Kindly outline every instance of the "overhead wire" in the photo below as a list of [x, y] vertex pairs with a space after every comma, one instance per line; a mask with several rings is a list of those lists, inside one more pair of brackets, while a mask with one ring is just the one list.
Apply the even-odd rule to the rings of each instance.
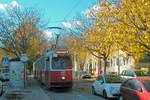
[[77, 7], [81, 0], [78, 0], [76, 3], [66, 15], [64, 18], [64, 20], [66, 20], [66, 16], [67, 18], [76, 7]]

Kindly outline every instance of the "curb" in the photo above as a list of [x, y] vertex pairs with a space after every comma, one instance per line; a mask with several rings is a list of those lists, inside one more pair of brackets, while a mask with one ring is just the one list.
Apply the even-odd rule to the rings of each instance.
[[44, 95], [46, 99], [46, 100], [50, 100], [50, 99], [46, 94], [40, 86], [40, 90]]
[[4, 93], [3, 91], [2, 97], [1, 95], [0, 100], [4, 100], [4, 98], [8, 92], [9, 91], [5, 91]]

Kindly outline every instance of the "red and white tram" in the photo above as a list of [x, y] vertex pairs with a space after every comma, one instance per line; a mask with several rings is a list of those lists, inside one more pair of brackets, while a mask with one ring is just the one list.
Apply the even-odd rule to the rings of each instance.
[[72, 88], [73, 83], [72, 80], [73, 82], [72, 73], [72, 58], [68, 50], [64, 49], [52, 48], [52, 50], [48, 51], [45, 55], [41, 57], [35, 62], [34, 61], [33, 67], [34, 65], [34, 74], [35, 78], [36, 78], [41, 82], [47, 86], [51, 88], [54, 87], [67, 87]]

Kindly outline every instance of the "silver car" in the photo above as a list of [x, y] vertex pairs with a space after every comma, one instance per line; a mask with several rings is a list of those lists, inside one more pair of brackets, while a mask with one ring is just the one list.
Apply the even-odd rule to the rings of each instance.
[[135, 72], [136, 71], [130, 70], [123, 70], [121, 74], [121, 77], [125, 80], [129, 78], [136, 78], [137, 76]]

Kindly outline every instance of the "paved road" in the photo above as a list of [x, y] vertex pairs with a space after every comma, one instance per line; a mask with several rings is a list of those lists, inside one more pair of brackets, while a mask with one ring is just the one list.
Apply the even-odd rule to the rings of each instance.
[[60, 89], [55, 89], [51, 91], [47, 89], [44, 88], [45, 93], [47, 94], [50, 99], [51, 100], [105, 100], [98, 96], [95, 96], [91, 94], [82, 93], [73, 89], [69, 91], [64, 88]]
[[73, 88], [70, 90], [65, 88], [49, 90], [46, 86], [42, 85], [40, 85], [40, 83], [34, 79], [32, 78], [31, 77], [28, 83], [28, 87], [26, 89], [31, 91], [31, 92], [26, 94], [25, 92], [25, 94], [21, 100], [106, 100], [104, 99], [100, 96], [96, 96], [91, 94], [91, 86], [93, 82], [94, 81], [84, 80], [75, 80], [74, 83]]
[[51, 100], [106, 100], [102, 98], [103, 97], [93, 95], [89, 92], [91, 92], [90, 88], [92, 83], [89, 81], [88, 82], [83, 80], [81, 81], [76, 80], [75, 82], [74, 80], [74, 85], [72, 90], [69, 90], [65, 88], [57, 89], [50, 90], [44, 86], [42, 86], [42, 87], [44, 91], [48, 96], [50, 99]]

